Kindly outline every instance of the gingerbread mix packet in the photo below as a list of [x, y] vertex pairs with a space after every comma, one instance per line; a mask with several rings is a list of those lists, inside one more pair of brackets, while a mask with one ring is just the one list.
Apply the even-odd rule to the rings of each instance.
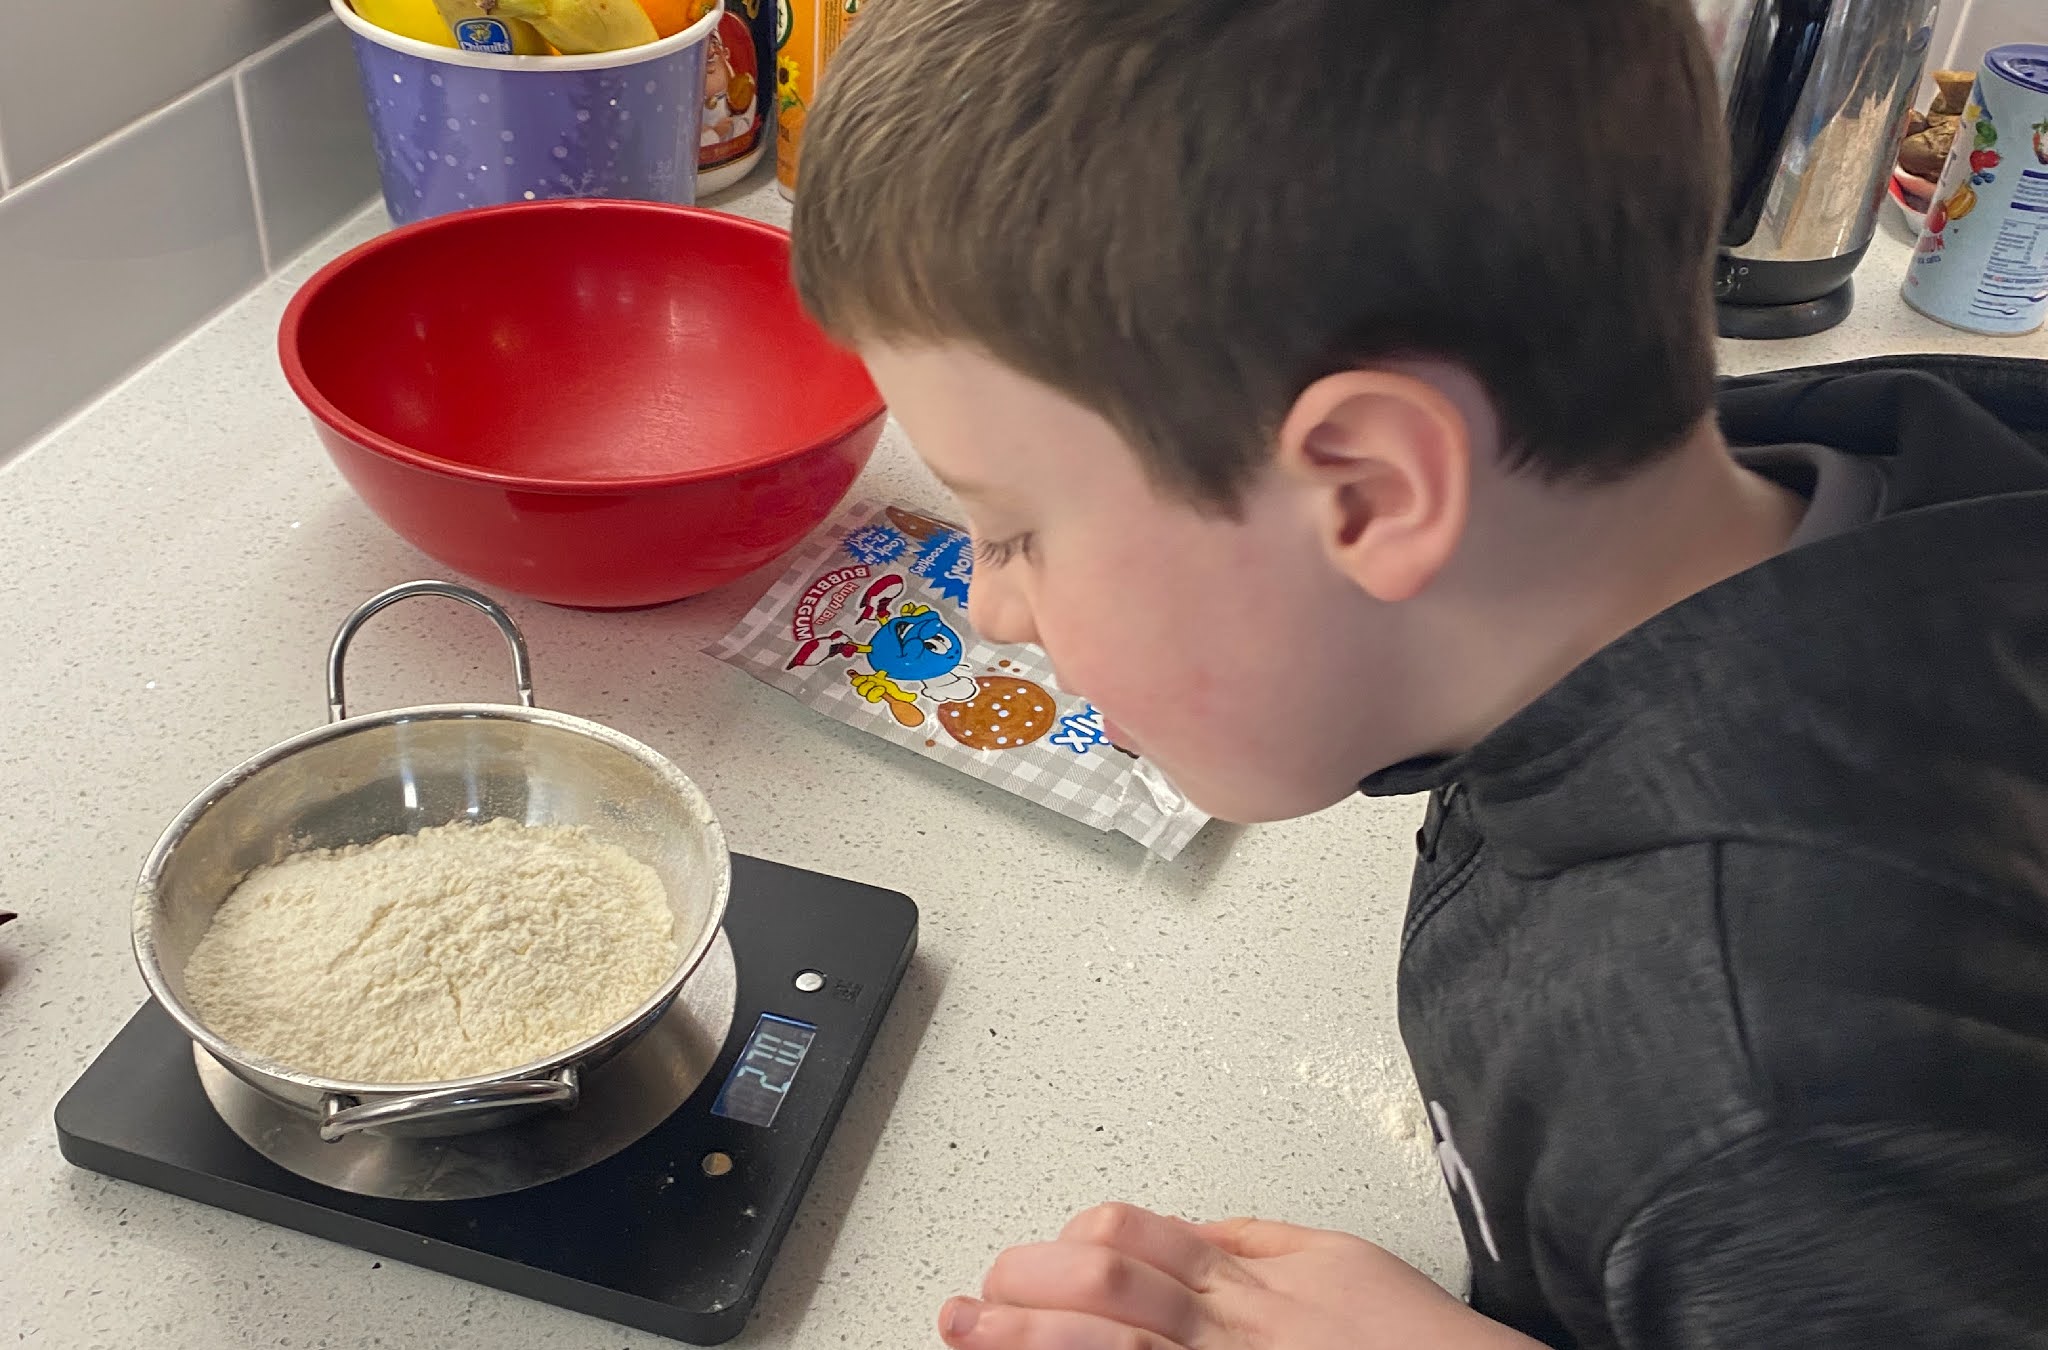
[[1058, 690], [1046, 655], [1035, 647], [990, 645], [976, 637], [965, 616], [974, 555], [968, 534], [949, 523], [894, 506], [859, 501], [843, 508], [796, 552], [790, 567], [732, 632], [708, 652], [818, 710], [1092, 826], [1126, 834], [1163, 859], [1175, 856], [1209, 819], [1177, 792], [1156, 768], [1110, 744], [1101, 715], [1087, 703]]

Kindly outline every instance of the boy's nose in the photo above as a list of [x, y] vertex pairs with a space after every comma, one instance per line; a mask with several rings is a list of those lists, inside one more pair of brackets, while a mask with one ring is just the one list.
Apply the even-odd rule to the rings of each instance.
[[1000, 645], [1018, 645], [1036, 643], [1037, 637], [1030, 607], [1016, 586], [1004, 584], [998, 577], [984, 578], [978, 574], [970, 584], [969, 619], [976, 632], [986, 641]]

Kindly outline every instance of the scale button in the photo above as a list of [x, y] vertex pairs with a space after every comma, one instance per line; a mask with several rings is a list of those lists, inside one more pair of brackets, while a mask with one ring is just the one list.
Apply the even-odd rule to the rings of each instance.
[[794, 982], [796, 988], [800, 991], [806, 993], [814, 993], [819, 991], [825, 986], [825, 978], [821, 973], [814, 970], [805, 970], [796, 975]]
[[734, 1162], [728, 1154], [715, 1151], [705, 1155], [700, 1165], [705, 1175], [712, 1177], [720, 1177], [728, 1174], [734, 1169]]

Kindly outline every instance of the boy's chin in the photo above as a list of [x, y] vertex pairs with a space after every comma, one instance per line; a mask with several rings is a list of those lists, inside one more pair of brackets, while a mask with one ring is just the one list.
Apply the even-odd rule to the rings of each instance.
[[1280, 822], [1316, 814], [1347, 799], [1356, 792], [1356, 784], [1348, 784], [1311, 791], [1247, 789], [1244, 785], [1190, 785], [1174, 780], [1176, 785], [1197, 808], [1218, 821], [1239, 825], [1254, 825]]

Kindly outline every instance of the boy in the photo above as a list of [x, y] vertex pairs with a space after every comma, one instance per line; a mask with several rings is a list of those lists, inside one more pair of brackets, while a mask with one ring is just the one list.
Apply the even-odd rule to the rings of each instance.
[[1431, 792], [1401, 962], [1401, 1021], [1474, 1266], [1469, 1309], [1369, 1242], [1264, 1222], [1194, 1225], [1121, 1206], [1088, 1212], [1055, 1241], [1003, 1254], [980, 1294], [941, 1309], [941, 1334], [961, 1350], [1552, 1345], [1729, 1348], [2048, 1345], [2048, 374], [2038, 361], [1875, 363], [1737, 382], [1715, 408], [1710, 285], [1727, 155], [1712, 71], [1684, 0], [884, 0], [865, 14], [811, 123], [795, 228], [799, 285], [814, 314], [864, 355], [912, 442], [960, 500], [979, 542], [971, 613], [991, 641], [1042, 643], [1061, 675], [1211, 813], [1245, 822], [1313, 812], [1352, 792]]

